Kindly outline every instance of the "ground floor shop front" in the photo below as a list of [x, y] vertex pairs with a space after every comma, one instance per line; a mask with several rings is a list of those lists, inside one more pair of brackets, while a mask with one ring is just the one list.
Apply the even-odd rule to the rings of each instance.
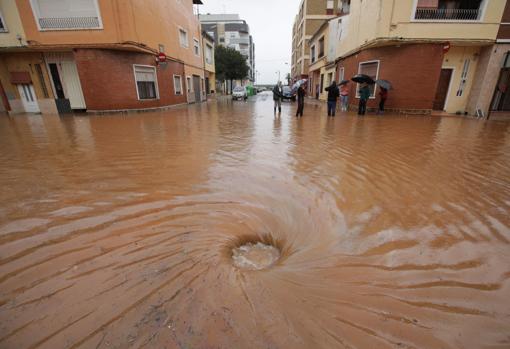
[[[365, 49], [337, 61], [336, 70], [336, 77], [338, 81], [351, 78], [354, 74], [367, 74], [375, 80], [382, 79], [392, 82], [393, 89], [389, 91], [386, 108], [397, 112], [423, 114], [429, 114], [435, 111], [465, 115], [476, 115], [486, 117], [491, 109], [499, 107], [505, 108], [506, 84], [502, 82], [499, 94], [502, 98], [493, 99], [493, 95], [498, 95], [497, 83], [504, 55], [510, 48], [491, 44], [456, 45], [448, 43], [412, 43], [408, 44], [397, 44]], [[351, 82], [349, 88], [350, 106], [356, 110], [359, 100], [359, 84]], [[368, 109], [377, 109], [379, 102], [379, 87], [373, 84], [368, 104]], [[506, 78], [503, 70], [501, 80]]]

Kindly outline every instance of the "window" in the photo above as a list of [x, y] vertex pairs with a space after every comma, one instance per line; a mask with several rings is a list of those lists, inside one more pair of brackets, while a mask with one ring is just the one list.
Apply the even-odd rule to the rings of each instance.
[[477, 20], [481, 18], [483, 0], [418, 0], [416, 4], [414, 19], [421, 20]]
[[193, 39], [194, 43], [194, 54], [198, 56], [200, 56], [200, 50], [199, 41], [197, 39]]
[[213, 64], [213, 47], [211, 45], [207, 44], [206, 45], [206, 54], [205, 52], [206, 59], [206, 63], [209, 64]]
[[315, 46], [312, 46], [311, 49], [311, 61], [312, 63], [315, 62]]
[[8, 30], [5, 22], [1, 12], [0, 13], [0, 32], [7, 32]]
[[333, 73], [328, 73], [327, 80], [327, 86], [330, 86], [333, 80]]
[[75, 30], [80, 29], [102, 29], [102, 23], [97, 0], [31, 0], [30, 2], [39, 30], [66, 30], [71, 29]]
[[327, 0], [326, 7], [326, 14], [331, 15], [333, 14], [334, 10], [334, 0]]
[[224, 37], [220, 37], [219, 40], [220, 43], [224, 43], [225, 42], [225, 38]]
[[173, 75], [174, 85], [174, 91], [175, 95], [182, 95], [182, 79], [180, 75]]
[[189, 47], [188, 36], [188, 32], [183, 29], [179, 29], [179, 39], [181, 47], [185, 47], [185, 48]]
[[[359, 64], [358, 74], [364, 74], [370, 76], [373, 80], [377, 80], [378, 76], [379, 66], [380, 61], [371, 61], [367, 62], [363, 62]], [[375, 84], [371, 85], [369, 85], [370, 93], [371, 91], [370, 98], [375, 98]], [[356, 97], [359, 98], [359, 88], [357, 88], [356, 91]]]
[[134, 65], [134, 69], [138, 98], [140, 100], [155, 99], [159, 99], [158, 91], [156, 73], [155, 67], [149, 66]]
[[344, 72], [344, 67], [341, 67], [339, 71], [339, 79], [338, 81], [340, 82], [344, 80], [345, 70]]
[[324, 36], [320, 38], [318, 42], [319, 44], [319, 49], [318, 58], [320, 58], [324, 56]]
[[350, 10], [350, 6], [351, 0], [339, 0], [338, 5], [339, 10], [341, 14], [349, 14]]
[[192, 88], [191, 77], [187, 77], [186, 79], [187, 83], [187, 92], [190, 93], [192, 92]]

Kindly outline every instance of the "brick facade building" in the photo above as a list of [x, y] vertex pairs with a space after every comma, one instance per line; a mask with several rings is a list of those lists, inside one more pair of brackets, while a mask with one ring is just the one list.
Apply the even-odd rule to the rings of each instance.
[[[372, 48], [361, 51], [345, 58], [337, 62], [337, 81], [341, 81], [343, 77], [350, 77], [358, 73], [363, 63], [372, 63], [377, 65], [377, 78], [392, 81], [394, 90], [390, 91], [386, 105], [386, 109], [400, 110], [408, 112], [427, 113], [433, 108], [443, 57], [443, 45], [437, 44], [404, 44]], [[357, 83], [350, 82], [350, 102], [351, 108], [356, 109], [358, 100], [352, 97], [356, 96]], [[376, 108], [378, 101], [378, 87], [374, 86], [375, 90], [367, 105], [368, 108]]]
[[[186, 97], [184, 91], [184, 63], [172, 60], [168, 60], [165, 64], [156, 64], [154, 55], [142, 53], [99, 49], [78, 49], [73, 51], [86, 104], [89, 111], [94, 111], [124, 109], [142, 109], [162, 107], [178, 104], [186, 103]], [[137, 93], [134, 66], [152, 67], [156, 73], [156, 89], [159, 99], [140, 99]], [[180, 81], [182, 86], [174, 85]], [[178, 75], [179, 79], [173, 79]]]

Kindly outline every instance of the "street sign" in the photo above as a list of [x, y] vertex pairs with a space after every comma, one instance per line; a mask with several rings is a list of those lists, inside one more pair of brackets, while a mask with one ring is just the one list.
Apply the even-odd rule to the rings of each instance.
[[163, 63], [161, 62], [166, 62], [166, 54], [162, 52], [161, 51], [158, 55], [158, 62]]
[[450, 47], [451, 47], [449, 42], [446, 42], [443, 47], [443, 53], [445, 54], [449, 51]]

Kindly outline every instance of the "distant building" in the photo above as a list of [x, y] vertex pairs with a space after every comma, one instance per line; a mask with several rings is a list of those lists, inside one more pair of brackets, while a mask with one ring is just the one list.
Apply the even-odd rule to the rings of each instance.
[[199, 18], [202, 26], [202, 30], [208, 34], [214, 39], [216, 44], [236, 49], [238, 51], [246, 58], [249, 69], [248, 78], [251, 82], [255, 82], [255, 45], [252, 37], [250, 34], [248, 23], [240, 18], [238, 14], [207, 14], [205, 15], [200, 15]]
[[291, 76], [293, 79], [308, 78], [308, 67], [310, 63], [310, 40], [319, 28], [328, 20], [332, 18], [336, 15], [349, 12], [350, 0], [301, 0], [299, 7], [299, 11], [295, 18], [293, 26], [292, 37]]
[[216, 80], [214, 56], [214, 39], [210, 35], [205, 32], [202, 32], [202, 45], [204, 61], [205, 75], [205, 93], [208, 95], [215, 92]]

